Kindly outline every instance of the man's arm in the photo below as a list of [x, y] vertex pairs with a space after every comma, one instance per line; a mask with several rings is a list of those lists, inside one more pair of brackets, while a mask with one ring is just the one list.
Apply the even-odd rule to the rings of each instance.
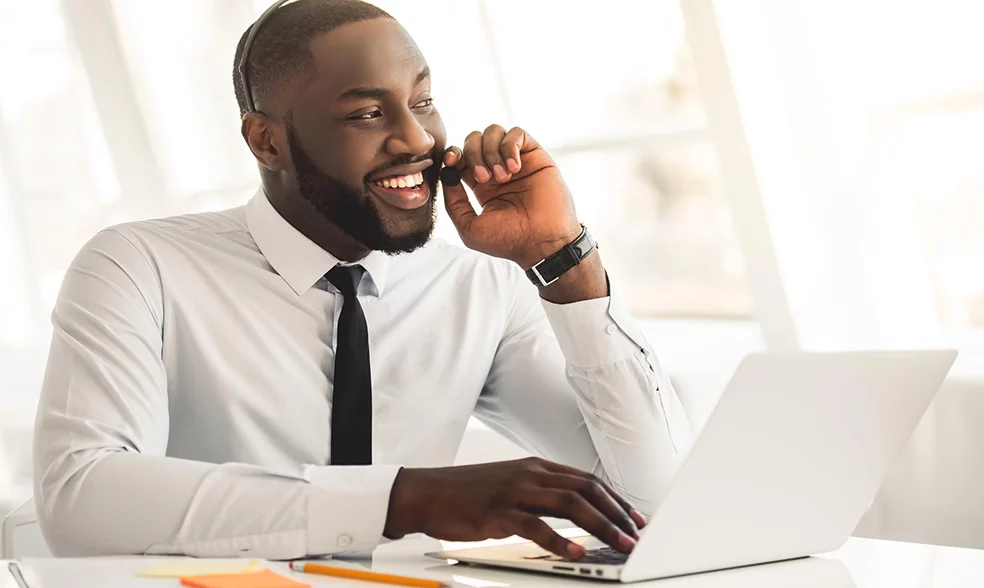
[[[642, 509], [651, 512], [664, 493], [691, 442], [686, 417], [668, 379], [662, 375], [652, 349], [615, 296], [610, 298], [607, 278], [597, 250], [541, 292], [542, 310], [532, 287], [516, 283], [521, 292], [514, 307], [510, 327], [498, 351], [479, 408], [487, 422], [539, 453], [601, 474]], [[481, 133], [475, 131], [466, 139], [463, 151], [452, 147], [446, 154], [442, 176], [446, 208], [466, 247], [509, 260], [525, 270], [571, 243], [581, 233], [573, 200], [553, 160], [531, 136], [519, 127], [508, 131], [494, 124]], [[469, 201], [461, 180], [471, 187], [483, 211], [479, 216]]]
[[169, 424], [166, 374], [162, 356], [163, 299], [158, 275], [139, 249], [118, 231], [103, 231], [85, 246], [67, 273], [52, 317], [54, 332], [35, 430], [35, 500], [43, 534], [55, 555], [140, 554], [185, 554], [197, 556], [252, 556], [280, 559], [374, 548], [381, 540], [392, 483], [399, 467], [387, 466], [336, 468], [320, 466], [298, 467], [296, 471], [276, 471], [244, 464], [212, 464], [165, 457]]
[[537, 291], [519, 271], [515, 272], [517, 296], [508, 330], [498, 350], [478, 407], [478, 416], [496, 430], [537, 455], [591, 472], [603, 479], [644, 514], [651, 515], [668, 488], [692, 441], [685, 411], [647, 341], [616, 295], [559, 305], [538, 298]]

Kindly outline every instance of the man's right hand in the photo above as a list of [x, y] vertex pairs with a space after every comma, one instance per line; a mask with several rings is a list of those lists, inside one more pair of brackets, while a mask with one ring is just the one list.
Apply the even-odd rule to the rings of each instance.
[[461, 541], [474, 541], [518, 535], [533, 541], [545, 549], [563, 557], [577, 559], [585, 554], [583, 547], [560, 536], [538, 517], [545, 516], [566, 519], [622, 552], [631, 552], [638, 539], [638, 530], [646, 524], [644, 518], [610, 488], [591, 474], [536, 458], [523, 460], [444, 468], [403, 468], [393, 484], [384, 535], [392, 540], [418, 531], [438, 539]]

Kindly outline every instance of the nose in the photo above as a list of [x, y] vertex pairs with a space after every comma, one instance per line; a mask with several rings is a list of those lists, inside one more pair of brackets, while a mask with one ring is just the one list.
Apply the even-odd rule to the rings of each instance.
[[435, 144], [435, 138], [427, 129], [423, 127], [412, 112], [408, 110], [397, 120], [392, 133], [387, 142], [387, 150], [393, 155], [408, 155], [417, 156], [429, 153]]

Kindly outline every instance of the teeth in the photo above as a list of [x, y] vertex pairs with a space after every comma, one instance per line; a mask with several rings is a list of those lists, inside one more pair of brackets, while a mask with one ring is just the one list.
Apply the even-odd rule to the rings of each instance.
[[423, 172], [418, 172], [414, 174], [406, 176], [387, 178], [374, 182], [378, 185], [388, 188], [396, 188], [415, 187], [423, 184]]

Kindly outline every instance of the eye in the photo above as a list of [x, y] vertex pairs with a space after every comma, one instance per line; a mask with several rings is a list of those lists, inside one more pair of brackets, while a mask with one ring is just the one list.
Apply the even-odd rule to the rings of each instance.
[[373, 110], [368, 112], [355, 115], [348, 117], [347, 116], [348, 120], [361, 121], [367, 121], [376, 119], [382, 116], [381, 110]]
[[414, 105], [414, 108], [428, 108], [433, 106], [434, 100], [433, 98], [428, 98], [421, 101]]

